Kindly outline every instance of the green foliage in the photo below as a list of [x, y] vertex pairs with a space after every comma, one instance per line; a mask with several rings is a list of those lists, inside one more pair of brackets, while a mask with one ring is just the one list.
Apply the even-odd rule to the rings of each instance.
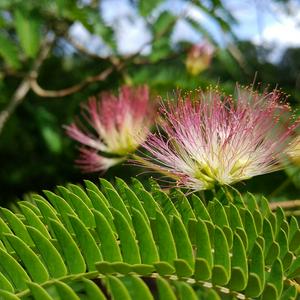
[[0, 299], [184, 299], [243, 299], [247, 298], [272, 299], [296, 299], [299, 286], [296, 280], [300, 278], [300, 248], [299, 239], [300, 231], [297, 221], [292, 217], [289, 223], [280, 209], [275, 214], [269, 210], [265, 198], [259, 200], [250, 195], [247, 201], [240, 199], [237, 205], [222, 196], [223, 205], [216, 198], [207, 204], [194, 194], [187, 198], [179, 189], [170, 193], [171, 197], [152, 182], [151, 191], [147, 191], [141, 183], [134, 179], [131, 187], [118, 178], [115, 186], [102, 178], [100, 187], [89, 181], [85, 181], [86, 188], [70, 184], [66, 187], [59, 186], [56, 194], [46, 190], [44, 193], [49, 202], [41, 196], [34, 195], [28, 200], [19, 202], [20, 213], [14, 213], [6, 209], [1, 209], [0, 236]]
[[35, 15], [23, 11], [18, 9], [15, 12], [14, 16], [15, 20], [16, 30], [21, 46], [27, 56], [34, 58], [39, 50], [41, 34], [40, 30], [41, 22], [37, 19]]

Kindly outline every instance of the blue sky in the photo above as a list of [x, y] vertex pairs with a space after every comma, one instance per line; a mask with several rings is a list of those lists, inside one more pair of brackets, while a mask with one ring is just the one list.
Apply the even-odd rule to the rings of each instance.
[[[239, 22], [233, 29], [239, 38], [251, 40], [258, 45], [272, 46], [273, 50], [269, 60], [274, 61], [279, 59], [284, 49], [288, 47], [300, 47], [300, 0], [292, 0], [289, 7], [290, 13], [286, 12], [281, 4], [270, 0], [225, 0], [224, 4]], [[128, 54], [133, 53], [140, 49], [145, 43], [151, 39], [151, 34], [148, 30], [144, 21], [131, 6], [128, 0], [101, 0], [101, 9], [105, 21], [113, 27], [116, 33], [118, 49], [121, 54]], [[162, 10], [169, 10], [176, 14], [185, 14], [196, 21], [204, 24], [207, 29], [221, 45], [225, 45], [229, 41], [216, 25], [214, 21], [193, 4], [180, 0], [167, 0], [157, 8], [153, 15], [154, 19]], [[109, 54], [109, 50], [103, 43], [99, 37], [90, 35], [79, 22], [72, 27], [71, 35], [76, 41], [81, 43], [88, 47], [91, 51], [105, 55]], [[172, 36], [172, 40], [175, 45], [177, 41], [186, 40], [196, 43], [200, 42], [202, 38], [200, 34], [191, 28], [188, 23], [183, 20], [179, 20], [174, 29]], [[145, 54], [152, 49], [146, 47], [142, 50]]]

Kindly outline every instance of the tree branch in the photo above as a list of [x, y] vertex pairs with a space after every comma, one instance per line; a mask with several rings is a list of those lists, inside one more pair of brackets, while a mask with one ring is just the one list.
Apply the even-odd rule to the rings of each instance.
[[80, 43], [79, 43], [71, 37], [68, 35], [66, 35], [65, 38], [76, 50], [85, 55], [93, 59], [95, 59], [105, 61], [108, 59], [104, 57], [102, 57], [92, 52], [87, 48]]
[[51, 97], [49, 98], [63, 97], [77, 92], [89, 84], [98, 81], [102, 81], [106, 79], [113, 71], [115, 67], [109, 67], [97, 75], [95, 76], [88, 77], [84, 80], [79, 83], [64, 89], [58, 90], [48, 90], [44, 89], [38, 84], [37, 80], [37, 76], [34, 76], [30, 78], [30, 85], [32, 89], [38, 96], [43, 97]]
[[269, 206], [271, 210], [276, 210], [278, 206], [282, 208], [285, 209], [300, 208], [300, 200], [287, 200], [289, 201], [273, 202], [269, 203]]
[[[134, 53], [128, 56], [122, 61], [115, 57], [110, 57], [109, 60], [111, 61], [112, 65], [97, 75], [89, 77], [74, 85], [60, 90], [47, 90], [40, 86], [38, 82], [38, 73], [36, 72], [31, 78], [31, 83], [30, 81], [31, 88], [37, 95], [41, 97], [56, 98], [62, 97], [73, 94], [79, 91], [88, 85], [94, 82], [100, 81], [104, 81], [114, 70], [120, 71], [124, 69], [128, 63], [133, 62], [136, 57], [149, 45], [150, 45], [155, 41], [163, 36], [176, 22], [183, 15], [180, 15], [172, 21], [168, 26], [159, 32], [150, 40], [145, 43]], [[83, 46], [69, 39], [67, 39], [77, 50], [82, 52], [90, 56], [94, 56]], [[101, 57], [95, 56], [99, 59]]]
[[0, 112], [0, 133], [1, 133], [5, 124], [16, 108], [24, 99], [31, 87], [31, 77], [36, 75], [38, 71], [44, 60], [46, 59], [54, 41], [54, 37], [46, 39], [41, 46], [40, 53], [34, 62], [31, 69], [25, 76], [12, 96], [11, 100], [7, 105], [4, 110]]

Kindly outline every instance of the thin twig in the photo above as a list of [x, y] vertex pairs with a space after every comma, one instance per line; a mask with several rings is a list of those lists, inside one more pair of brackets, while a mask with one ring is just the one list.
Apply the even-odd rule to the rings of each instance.
[[54, 38], [49, 38], [45, 40], [41, 47], [41, 50], [31, 69], [25, 76], [20, 83], [18, 87], [12, 96], [10, 101], [5, 108], [5, 109], [0, 112], [0, 134], [5, 124], [16, 108], [24, 99], [31, 87], [31, 77], [38, 72], [41, 65], [47, 56], [49, 52], [54, 41]]
[[287, 201], [275, 202], [271, 202], [269, 205], [271, 210], [275, 210], [279, 207], [283, 208], [284, 209], [290, 209], [299, 207], [300, 209], [300, 200], [289, 200]]
[[16, 108], [22, 101], [30, 89], [30, 82], [29, 77], [25, 77], [21, 82], [12, 97], [11, 100], [3, 111], [0, 112], [0, 134], [2, 130], [3, 129], [4, 125], [10, 116], [14, 111]]
[[30, 81], [30, 85], [32, 89], [38, 96], [43, 97], [55, 98], [56, 97], [63, 97], [68, 95], [73, 94], [79, 91], [86, 86], [91, 83], [99, 81], [103, 81], [113, 72], [114, 68], [115, 67], [109, 67], [97, 75], [88, 77], [84, 80], [79, 83], [64, 89], [58, 90], [48, 90], [44, 89], [38, 84], [37, 80], [37, 76], [33, 76]]
[[285, 216], [292, 216], [299, 217], [300, 215], [300, 210], [289, 210], [284, 212], [285, 214]]

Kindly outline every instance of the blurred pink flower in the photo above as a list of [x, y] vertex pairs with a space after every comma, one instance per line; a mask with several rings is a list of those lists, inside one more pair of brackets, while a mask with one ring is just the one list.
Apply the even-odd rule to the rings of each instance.
[[193, 45], [190, 49], [187, 55], [186, 62], [186, 67], [188, 72], [195, 76], [199, 74], [205, 70], [210, 66], [213, 55], [215, 51], [213, 45], [206, 41], [205, 41], [200, 44]]
[[70, 125], [65, 127], [67, 133], [70, 137], [83, 145], [80, 149], [80, 157], [76, 162], [83, 171], [90, 172], [104, 171], [126, 159], [127, 155], [135, 151], [146, 138], [149, 132], [149, 128], [153, 121], [154, 112], [154, 108], [149, 101], [149, 92], [146, 86], [134, 88], [127, 86], [123, 86], [118, 96], [108, 93], [102, 93], [98, 100], [96, 97], [90, 98], [87, 104], [83, 106], [82, 116], [87, 126], [83, 125], [80, 121], [75, 122]]
[[282, 168], [281, 161], [283, 151], [290, 141], [298, 122], [294, 122], [290, 114], [290, 107], [280, 101], [281, 94], [276, 91], [269, 93], [260, 94], [250, 89], [244, 88], [239, 88], [237, 98], [227, 97], [216, 90], [212, 90], [205, 94], [198, 90], [193, 98], [190, 94], [184, 98], [180, 97], [175, 104], [171, 103], [161, 108], [165, 118], [159, 123], [163, 131], [156, 134], [150, 134], [143, 146], [154, 158], [141, 156], [136, 158], [139, 164], [162, 173], [176, 180], [178, 185], [195, 190], [211, 189], [216, 185], [228, 185], [259, 175], [272, 172]]

